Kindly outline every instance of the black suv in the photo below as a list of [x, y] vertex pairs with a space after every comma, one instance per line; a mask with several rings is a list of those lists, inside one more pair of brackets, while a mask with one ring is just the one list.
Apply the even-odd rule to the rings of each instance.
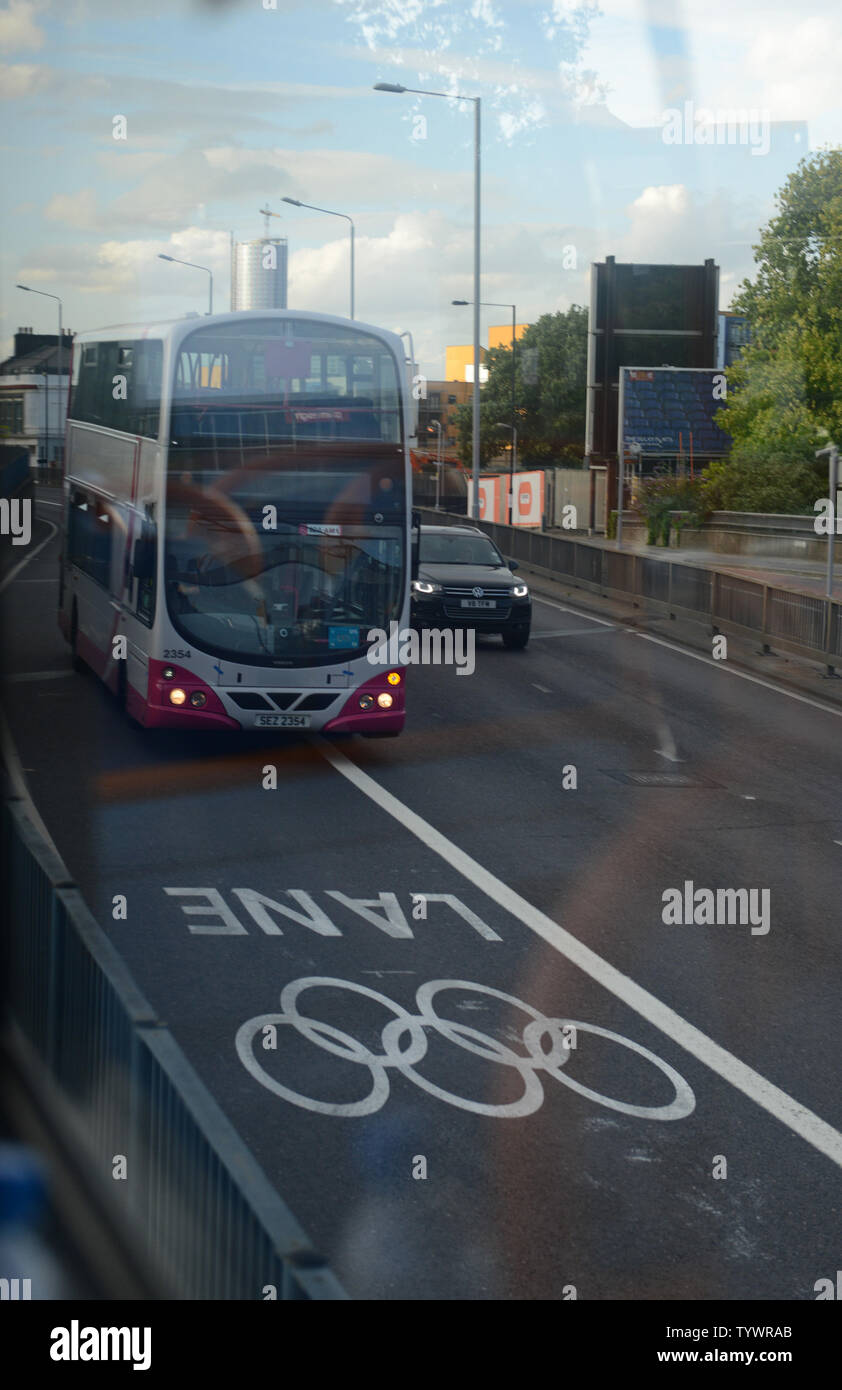
[[415, 628], [472, 627], [478, 633], [500, 633], [506, 648], [521, 649], [527, 645], [531, 626], [532, 603], [527, 585], [513, 576], [518, 563], [505, 560], [487, 535], [476, 527], [421, 525], [418, 578], [412, 581], [411, 620]]

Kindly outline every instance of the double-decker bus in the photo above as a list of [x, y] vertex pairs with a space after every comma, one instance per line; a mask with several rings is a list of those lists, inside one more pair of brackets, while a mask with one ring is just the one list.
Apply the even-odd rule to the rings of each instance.
[[370, 325], [320, 314], [283, 310], [194, 316], [150, 326], [119, 326], [78, 335], [74, 343], [66, 441], [65, 501], [58, 621], [71, 646], [75, 665], [88, 664], [123, 701], [130, 716], [146, 727], [226, 729], [283, 728], [393, 736], [403, 727], [405, 668], [370, 663], [368, 632], [408, 626], [413, 545], [409, 459], [411, 400], [402, 340]]

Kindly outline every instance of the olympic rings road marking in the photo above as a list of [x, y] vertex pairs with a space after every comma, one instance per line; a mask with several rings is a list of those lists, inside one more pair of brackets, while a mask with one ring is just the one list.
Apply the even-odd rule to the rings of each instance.
[[[696, 1097], [687, 1082], [676, 1070], [643, 1046], [612, 1031], [586, 1023], [548, 1017], [517, 998], [492, 987], [459, 980], [437, 980], [421, 985], [416, 994], [417, 1015], [370, 987], [333, 977], [304, 977], [287, 984], [280, 995], [281, 1013], [255, 1016], [241, 1025], [236, 1035], [236, 1050], [247, 1071], [272, 1093], [297, 1106], [321, 1114], [343, 1117], [371, 1116], [382, 1108], [390, 1095], [389, 1069], [394, 1069], [429, 1094], [460, 1109], [497, 1118], [521, 1118], [536, 1112], [545, 1100], [540, 1072], [604, 1107], [633, 1117], [656, 1120], [678, 1120], [693, 1113]], [[337, 1103], [322, 1101], [299, 1094], [268, 1074], [254, 1054], [254, 1039], [265, 1027], [287, 1025], [325, 1052], [369, 1070], [372, 1089], [363, 1099]], [[598, 1093], [567, 1074], [564, 1069], [572, 1053], [564, 1030], [572, 1029], [609, 1040], [647, 1060], [668, 1079], [676, 1094], [669, 1104], [645, 1107]], [[464, 1050], [517, 1072], [524, 1090], [516, 1101], [497, 1105], [469, 1099], [444, 1090], [415, 1070], [428, 1051], [426, 1030], [431, 1030]], [[299, 1013], [298, 998], [307, 990], [319, 987], [345, 990], [379, 1003], [393, 1015], [382, 1028], [382, 1052], [374, 1053], [349, 1034], [331, 1024]], [[522, 1037], [527, 1056], [466, 1024], [437, 1016], [433, 1002], [436, 995], [446, 990], [479, 993], [502, 1001], [529, 1016]], [[543, 1043], [548, 1036], [551, 1049], [545, 1053]]]

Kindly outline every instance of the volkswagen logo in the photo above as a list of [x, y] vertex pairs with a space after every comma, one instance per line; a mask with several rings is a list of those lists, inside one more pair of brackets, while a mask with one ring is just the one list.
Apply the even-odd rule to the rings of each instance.
[[472, 590], [474, 597], [479, 598], [483, 597], [484, 590], [480, 587], [474, 587]]

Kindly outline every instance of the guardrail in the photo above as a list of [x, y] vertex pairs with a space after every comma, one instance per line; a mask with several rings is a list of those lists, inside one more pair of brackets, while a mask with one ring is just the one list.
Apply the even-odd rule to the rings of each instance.
[[487, 533], [503, 553], [547, 577], [611, 597], [629, 599], [650, 611], [709, 621], [714, 631], [759, 638], [765, 650], [775, 647], [825, 664], [831, 674], [842, 661], [842, 602], [792, 588], [739, 577], [710, 566], [616, 550], [581, 539], [569, 539], [541, 531], [475, 520], [463, 516], [421, 509], [423, 522], [440, 525], [474, 524]]
[[171, 1286], [185, 1299], [266, 1299], [274, 1289], [278, 1299], [345, 1299], [347, 1295], [245, 1147], [166, 1027], [137, 988], [123, 960], [94, 919], [63, 864], [28, 820], [22, 801], [10, 801], [5, 810], [7, 880], [4, 890], [7, 923], [8, 1002], [12, 1015], [73, 1106], [109, 1175], [116, 1154], [126, 1157], [127, 1179], [113, 1184]]

